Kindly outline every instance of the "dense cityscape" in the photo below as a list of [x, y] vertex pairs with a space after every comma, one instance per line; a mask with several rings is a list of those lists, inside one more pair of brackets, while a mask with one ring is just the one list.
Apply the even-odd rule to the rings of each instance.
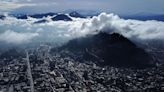
[[[149, 92], [160, 92], [164, 91], [164, 66], [160, 65], [152, 68], [141, 69], [125, 68], [120, 68], [108, 66], [103, 67], [99, 66], [92, 62], [85, 62], [83, 63], [75, 61], [71, 56], [77, 56], [70, 53], [72, 52], [66, 51], [50, 53], [51, 46], [46, 45], [42, 45], [36, 49], [29, 49], [24, 52], [22, 56], [17, 57], [11, 55], [10, 58], [1, 58], [0, 67], [0, 91], [3, 92], [142, 92], [140, 91]], [[16, 50], [12, 50], [19, 53], [21, 53]]]

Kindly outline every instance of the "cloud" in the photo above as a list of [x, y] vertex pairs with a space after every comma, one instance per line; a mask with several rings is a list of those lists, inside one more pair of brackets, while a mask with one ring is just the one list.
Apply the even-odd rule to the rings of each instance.
[[[46, 23], [36, 24], [32, 24], [36, 21], [38, 21], [38, 19], [33, 19], [31, 18], [27, 20], [23, 20], [12, 18], [7, 18], [4, 20], [0, 20], [0, 26], [1, 30], [8, 30], [12, 29], [14, 31], [8, 31], [3, 32], [3, 36], [5, 33], [6, 35], [7, 36], [7, 34], [18, 34], [22, 35], [35, 34], [34, 37], [37, 36], [32, 42], [56, 42], [54, 43], [66, 42], [73, 38], [85, 36], [89, 34], [94, 34], [100, 31], [111, 33], [116, 32], [121, 34], [132, 40], [140, 41], [141, 43], [148, 40], [160, 40], [164, 41], [164, 22], [157, 21], [153, 20], [146, 21], [132, 20], [126, 20], [121, 18], [117, 15], [110, 13], [112, 14], [101, 13], [100, 15], [85, 19], [76, 18], [72, 21], [68, 22], [62, 21], [51, 21]], [[2, 39], [3, 37], [6, 38], [12, 38], [12, 37], [6, 37], [4, 36], [0, 38]], [[22, 41], [18, 41], [18, 43], [24, 42]], [[3, 39], [3, 41], [7, 41], [5, 40]], [[33, 40], [33, 35], [32, 38]], [[27, 37], [22, 37], [25, 38]]]
[[9, 30], [8, 31], [4, 31], [6, 32], [0, 34], [0, 40], [1, 42], [5, 42], [11, 44], [21, 44], [29, 42], [35, 37], [36, 37], [40, 34], [34, 33], [20, 33]]
[[104, 31], [110, 33], [116, 32], [121, 34], [131, 39], [142, 40], [150, 40], [157, 39], [164, 40], [164, 22], [157, 21], [153, 20], [146, 21], [132, 20], [127, 20], [123, 19], [116, 15], [112, 14], [101, 13], [99, 16], [96, 16], [90, 19], [87, 19], [84, 21], [81, 20], [79, 23], [78, 21], [74, 23], [73, 22], [69, 29], [70, 33], [73, 33], [73, 35], [81, 36], [85, 36], [87, 34], [91, 34], [96, 32], [97, 31]]
[[[128, 0], [92, 0], [0, 0], [0, 2], [3, 1], [18, 3], [24, 3], [37, 4], [37, 6], [33, 7], [24, 7], [19, 9], [20, 12], [19, 13], [25, 12], [25, 13], [29, 12], [32, 13], [53, 12], [59, 12], [67, 10], [84, 10], [88, 12], [87, 10], [95, 11], [97, 12], [104, 11], [110, 13], [108, 12], [113, 12], [122, 15], [133, 15], [140, 14], [144, 15], [157, 14], [164, 14], [164, 10], [163, 12], [164, 7], [163, 2], [164, 4], [164, 0], [134, 0], [136, 1]], [[43, 7], [39, 6], [45, 4], [49, 6]], [[54, 3], [58, 3], [56, 5], [52, 4]], [[18, 13], [16, 9], [15, 11], [17, 13]]]
[[[22, 2], [22, 0], [0, 0], [3, 2]], [[25, 3], [25, 1], [30, 2], [33, 0], [23, 0]]]
[[16, 0], [12, 1], [8, 2], [10, 1], [0, 1], [0, 11], [9, 11], [19, 8], [27, 6], [36, 6], [36, 4], [32, 3], [20, 3]]

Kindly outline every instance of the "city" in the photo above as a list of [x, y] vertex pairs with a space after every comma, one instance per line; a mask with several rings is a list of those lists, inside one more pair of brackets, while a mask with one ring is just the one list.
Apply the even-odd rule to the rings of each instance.
[[132, 92], [137, 91], [155, 92], [159, 92], [164, 91], [164, 66], [162, 65], [151, 68], [141, 69], [120, 68], [109, 66], [104, 66], [106, 67], [99, 66], [92, 62], [78, 62], [74, 60], [73, 56], [71, 52], [67, 51], [56, 52], [50, 53], [51, 46], [46, 45], [42, 45], [35, 49], [29, 49], [24, 52], [25, 55], [17, 57], [12, 56], [9, 58], [5, 58], [1, 59], [0, 74], [0, 92], [98, 92]]

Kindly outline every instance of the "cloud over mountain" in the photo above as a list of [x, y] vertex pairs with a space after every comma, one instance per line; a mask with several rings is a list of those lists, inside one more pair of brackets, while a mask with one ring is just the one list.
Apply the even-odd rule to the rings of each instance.
[[131, 38], [143, 40], [160, 39], [164, 40], [164, 36], [163, 38], [164, 32], [164, 22], [157, 21], [153, 20], [148, 21], [130, 20], [131, 19], [127, 20], [123, 19], [116, 15], [112, 14], [101, 13], [100, 15], [87, 20], [81, 22], [81, 25], [79, 25], [79, 22], [75, 23], [73, 23], [73, 27], [72, 25], [71, 29], [74, 33], [75, 29], [77, 33], [76, 32], [77, 36], [79, 33], [80, 35], [84, 34], [92, 33], [98, 31], [108, 31], [106, 32], [111, 33], [115, 32], [120, 33], [124, 35], [129, 38]]
[[[41, 19], [28, 18], [27, 20], [23, 20], [10, 17], [8, 17], [4, 20], [0, 20], [0, 26], [1, 30], [2, 30], [0, 34], [1, 36], [1, 40], [12, 43], [13, 41], [14, 43], [13, 39], [9, 39], [17, 35], [19, 36], [17, 37], [23, 38], [23, 40], [17, 39], [15, 39], [17, 43], [20, 43], [25, 41], [24, 37], [28, 39], [29, 41], [32, 37], [33, 38], [32, 43], [33, 41], [38, 42], [61, 42], [65, 41], [64, 42], [77, 37], [85, 36], [89, 34], [94, 34], [100, 31], [104, 31], [108, 33], [112, 33], [114, 32], [119, 33], [130, 39], [135, 40], [140, 40], [144, 41], [149, 40], [163, 40], [164, 42], [164, 22], [157, 21], [153, 20], [146, 21], [132, 20], [126, 20], [119, 17], [118, 15], [112, 14], [101, 13], [101, 14], [92, 18], [85, 18], [87, 19], [79, 18], [73, 18], [73, 21], [51, 21], [51, 20], [47, 22], [38, 24], [33, 24], [37, 21]], [[3, 36], [8, 35], [6, 34], [11, 34], [7, 37]], [[5, 30], [13, 30], [11, 31], [3, 31]], [[48, 19], [50, 19], [49, 16]], [[31, 36], [28, 35], [30, 34]], [[10, 41], [7, 40], [12, 40]]]

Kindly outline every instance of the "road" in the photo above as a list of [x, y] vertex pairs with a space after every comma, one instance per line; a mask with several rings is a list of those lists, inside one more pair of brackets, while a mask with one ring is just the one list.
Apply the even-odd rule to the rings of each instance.
[[27, 70], [28, 76], [30, 80], [30, 84], [31, 92], [34, 92], [34, 84], [32, 75], [31, 70], [29, 56], [28, 51], [26, 51], [26, 55], [27, 65]]

